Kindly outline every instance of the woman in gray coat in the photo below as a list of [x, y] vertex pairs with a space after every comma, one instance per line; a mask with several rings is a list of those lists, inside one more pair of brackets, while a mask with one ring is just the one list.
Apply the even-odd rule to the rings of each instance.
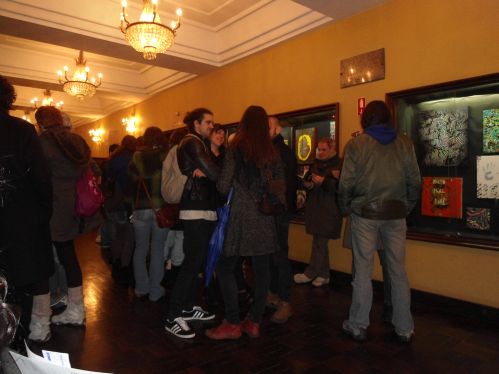
[[[252, 337], [260, 336], [260, 323], [264, 311], [269, 282], [269, 255], [277, 251], [278, 245], [275, 217], [262, 214], [258, 208], [258, 203], [269, 189], [269, 185], [281, 187], [271, 189], [280, 203], [285, 204], [285, 192], [284, 171], [279, 156], [270, 139], [267, 114], [263, 108], [251, 105], [244, 113], [237, 132], [226, 153], [222, 170], [217, 185], [218, 190], [226, 196], [232, 186], [234, 192], [224, 246], [217, 273], [225, 305], [225, 321], [219, 326], [207, 331], [207, 337], [214, 339], [238, 339], [243, 331]], [[239, 318], [238, 293], [234, 271], [239, 256], [247, 256], [251, 258], [255, 282], [255, 297], [247, 318], [240, 324]]]
[[36, 121], [41, 130], [40, 141], [51, 171], [53, 190], [53, 212], [50, 224], [50, 228], [52, 241], [57, 251], [57, 255], [66, 272], [68, 288], [68, 306], [64, 312], [52, 318], [52, 323], [57, 324], [83, 325], [85, 321], [85, 310], [83, 301], [81, 269], [75, 252], [74, 241], [79, 231], [79, 221], [75, 214], [76, 188], [77, 181], [90, 163], [90, 148], [82, 137], [70, 132], [68, 128], [63, 126], [63, 119], [60, 111], [56, 107], [44, 106], [39, 108], [35, 114]]

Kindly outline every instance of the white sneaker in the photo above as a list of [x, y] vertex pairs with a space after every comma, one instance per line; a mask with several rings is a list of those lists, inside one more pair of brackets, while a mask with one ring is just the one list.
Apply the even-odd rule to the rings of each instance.
[[325, 285], [328, 285], [330, 280], [328, 279], [330, 278], [317, 277], [312, 281], [312, 285], [316, 287], [321, 287]]
[[195, 337], [195, 332], [191, 330], [189, 326], [182, 317], [177, 317], [173, 321], [167, 320], [165, 326], [165, 330], [170, 333], [177, 337], [186, 339], [190, 339]]
[[67, 307], [65, 311], [60, 314], [53, 316], [51, 320], [53, 324], [58, 325], [68, 325], [81, 326], [85, 325], [85, 308], [83, 304], [75, 304], [70, 302]]
[[313, 280], [309, 278], [303, 273], [298, 273], [294, 275], [294, 282], [300, 284], [308, 283], [312, 281]]

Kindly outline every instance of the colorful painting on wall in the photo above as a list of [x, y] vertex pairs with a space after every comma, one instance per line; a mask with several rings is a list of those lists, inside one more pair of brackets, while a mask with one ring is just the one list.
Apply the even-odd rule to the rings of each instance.
[[471, 229], [480, 230], [490, 230], [491, 213], [490, 209], [484, 208], [475, 208], [468, 207], [466, 210], [466, 226]]
[[425, 152], [423, 161], [424, 165], [431, 166], [457, 166], [465, 159], [468, 153], [468, 107], [464, 107], [451, 110], [438, 110], [422, 111], [418, 113], [419, 127], [419, 136]]
[[295, 138], [296, 146], [295, 148], [296, 152], [296, 156], [299, 164], [305, 164], [313, 162], [315, 160], [316, 138], [316, 128], [309, 128], [307, 129], [297, 129], [295, 132]]
[[477, 198], [499, 199], [499, 155], [495, 155], [493, 156], [477, 156]]
[[422, 202], [422, 210], [421, 214], [427, 216], [443, 217], [448, 218], [462, 218], [462, 192], [463, 178], [432, 177], [423, 177]]
[[499, 153], [499, 109], [488, 109], [483, 111], [483, 151], [486, 153]]

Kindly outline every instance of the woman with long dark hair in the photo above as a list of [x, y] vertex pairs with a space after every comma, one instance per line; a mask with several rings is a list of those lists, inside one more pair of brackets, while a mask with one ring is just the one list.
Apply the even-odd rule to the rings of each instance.
[[[251, 337], [258, 337], [260, 333], [260, 324], [265, 307], [265, 303], [269, 285], [269, 255], [277, 251], [278, 247], [275, 218], [260, 212], [258, 206], [272, 181], [284, 180], [284, 172], [279, 155], [272, 143], [269, 133], [268, 116], [264, 109], [258, 106], [250, 106], [244, 113], [235, 136], [225, 156], [222, 171], [216, 187], [222, 194], [227, 195], [231, 187], [235, 187], [224, 246], [217, 273], [225, 305], [225, 320], [221, 325], [206, 332], [208, 337], [214, 339], [238, 339], [243, 331]], [[251, 258], [255, 282], [255, 298], [247, 317], [241, 324], [239, 318], [238, 293], [234, 270], [240, 256], [247, 256]], [[285, 188], [274, 192], [281, 202], [285, 201]]]
[[[134, 195], [132, 220], [135, 234], [135, 252], [133, 258], [133, 264], [135, 280], [135, 288], [134, 293], [136, 297], [141, 298], [148, 295], [149, 301], [157, 301], [164, 296], [165, 291], [161, 284], [164, 273], [164, 246], [168, 233], [168, 229], [159, 227], [156, 220], [155, 210], [162, 208], [165, 203], [161, 195], [161, 183], [162, 165], [165, 155], [162, 146], [163, 131], [156, 127], [148, 127], [144, 134], [144, 148], [134, 153], [130, 162], [128, 172], [132, 182]], [[149, 271], [147, 270], [146, 259], [150, 250], [150, 256]]]

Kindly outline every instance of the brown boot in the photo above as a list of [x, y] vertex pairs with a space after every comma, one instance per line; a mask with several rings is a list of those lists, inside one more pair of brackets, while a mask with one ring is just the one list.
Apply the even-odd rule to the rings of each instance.
[[277, 309], [280, 301], [279, 296], [270, 292], [268, 292], [266, 300], [266, 305], [268, 308]]
[[293, 314], [291, 304], [287, 302], [281, 300], [278, 305], [276, 312], [272, 315], [271, 320], [272, 322], [281, 324], [287, 322], [287, 321], [292, 315]]

